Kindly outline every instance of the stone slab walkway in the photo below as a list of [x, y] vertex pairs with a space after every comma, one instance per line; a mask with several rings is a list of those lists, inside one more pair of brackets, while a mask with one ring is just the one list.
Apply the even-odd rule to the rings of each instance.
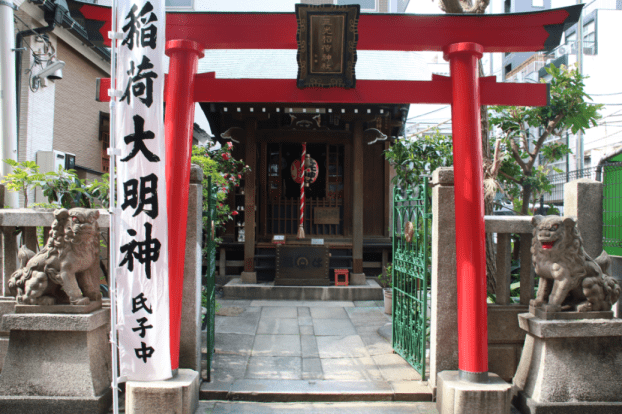
[[215, 329], [215, 351], [211, 373], [211, 381], [202, 383], [200, 396], [201, 400], [229, 400], [262, 402], [325, 401], [431, 401], [431, 392], [418, 373], [398, 355], [393, 353], [390, 342], [378, 334], [378, 330], [390, 322], [390, 316], [383, 314], [383, 303], [379, 301], [348, 302], [340, 301], [298, 301], [217, 299], [221, 306], [219, 314], [228, 316], [216, 316]]

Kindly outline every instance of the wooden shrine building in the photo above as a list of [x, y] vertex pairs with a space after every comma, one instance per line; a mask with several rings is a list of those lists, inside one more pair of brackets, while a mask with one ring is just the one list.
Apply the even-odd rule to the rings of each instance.
[[[388, 259], [391, 247], [390, 232], [391, 169], [382, 152], [389, 146], [389, 137], [400, 134], [409, 105], [368, 105], [324, 104], [302, 105], [214, 103], [201, 105], [207, 116], [213, 133], [224, 143], [226, 139], [235, 139], [234, 157], [245, 161], [252, 171], [245, 176], [243, 184], [229, 200], [231, 209], [239, 212], [235, 219], [227, 225], [220, 251], [221, 276], [225, 266], [227, 274], [236, 274], [234, 267], [244, 265], [244, 272], [256, 272], [258, 281], [274, 281], [276, 268], [276, 242], [299, 246], [312, 243], [326, 245], [330, 253], [329, 274], [333, 281], [333, 268], [347, 268], [352, 273], [378, 274]], [[302, 143], [306, 143], [306, 151], [317, 163], [317, 179], [305, 189], [304, 224], [305, 239], [298, 240], [296, 236], [299, 227], [300, 205], [300, 185], [292, 178], [291, 166], [301, 159]]]

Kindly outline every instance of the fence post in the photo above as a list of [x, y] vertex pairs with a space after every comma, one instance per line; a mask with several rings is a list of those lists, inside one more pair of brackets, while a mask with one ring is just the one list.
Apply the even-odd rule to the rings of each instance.
[[593, 258], [597, 257], [603, 250], [602, 238], [603, 226], [603, 184], [594, 180], [586, 178], [580, 178], [564, 185], [564, 216], [573, 216], [577, 217], [577, 226], [583, 239], [585, 252]]
[[429, 384], [435, 394], [437, 386], [437, 374], [442, 371], [458, 369], [457, 293], [457, 277], [455, 232], [454, 181], [453, 168], [442, 167], [434, 171], [432, 181], [432, 269], [431, 300], [430, 365], [430, 373]]
[[191, 165], [188, 207], [187, 234], [182, 299], [181, 334], [179, 362], [180, 368], [188, 368], [198, 372], [201, 371], [201, 282], [202, 260], [202, 188], [203, 172], [199, 165]]

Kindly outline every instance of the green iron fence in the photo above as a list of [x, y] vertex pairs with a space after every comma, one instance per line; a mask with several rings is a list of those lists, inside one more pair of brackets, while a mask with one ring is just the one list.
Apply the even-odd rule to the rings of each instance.
[[431, 217], [427, 178], [423, 178], [422, 184], [405, 188], [394, 187], [392, 241], [393, 253], [392, 270], [393, 292], [393, 328], [392, 343], [393, 349], [418, 371], [424, 381], [426, 371], [427, 319], [427, 300], [431, 246], [429, 238], [429, 228]]
[[599, 166], [599, 173], [602, 174], [603, 190], [603, 248], [611, 255], [622, 256], [622, 162], [612, 162]]
[[208, 201], [207, 211], [203, 212], [204, 222], [204, 242], [206, 265], [206, 272], [203, 278], [202, 306], [208, 309], [204, 317], [203, 323], [203, 327], [206, 331], [207, 337], [206, 357], [207, 363], [207, 376], [206, 380], [210, 380], [211, 365], [213, 357], [214, 347], [215, 313], [215, 281], [216, 259], [216, 247], [214, 221], [216, 217], [217, 195], [218, 186], [212, 185], [211, 177], [208, 177], [208, 187], [207, 191]]

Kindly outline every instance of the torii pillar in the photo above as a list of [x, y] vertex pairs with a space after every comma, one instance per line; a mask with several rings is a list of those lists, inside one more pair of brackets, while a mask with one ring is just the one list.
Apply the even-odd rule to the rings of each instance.
[[198, 65], [198, 59], [204, 56], [203, 47], [198, 42], [183, 39], [166, 41], [166, 55], [170, 57], [168, 81], [166, 87], [165, 99], [167, 104], [165, 115], [167, 199], [169, 258], [169, 293], [171, 366], [173, 370], [179, 368], [179, 361], [182, 303], [188, 206], [194, 112], [195, 104], [194, 99], [195, 77]]
[[444, 58], [450, 62], [452, 85], [452, 131], [454, 162], [454, 181], [457, 265], [459, 362], [460, 378], [468, 381], [485, 382], [488, 378], [486, 265], [483, 191], [482, 144], [480, 114], [480, 89], [477, 63], [483, 54], [483, 47], [476, 43], [454, 43], [444, 48]]

